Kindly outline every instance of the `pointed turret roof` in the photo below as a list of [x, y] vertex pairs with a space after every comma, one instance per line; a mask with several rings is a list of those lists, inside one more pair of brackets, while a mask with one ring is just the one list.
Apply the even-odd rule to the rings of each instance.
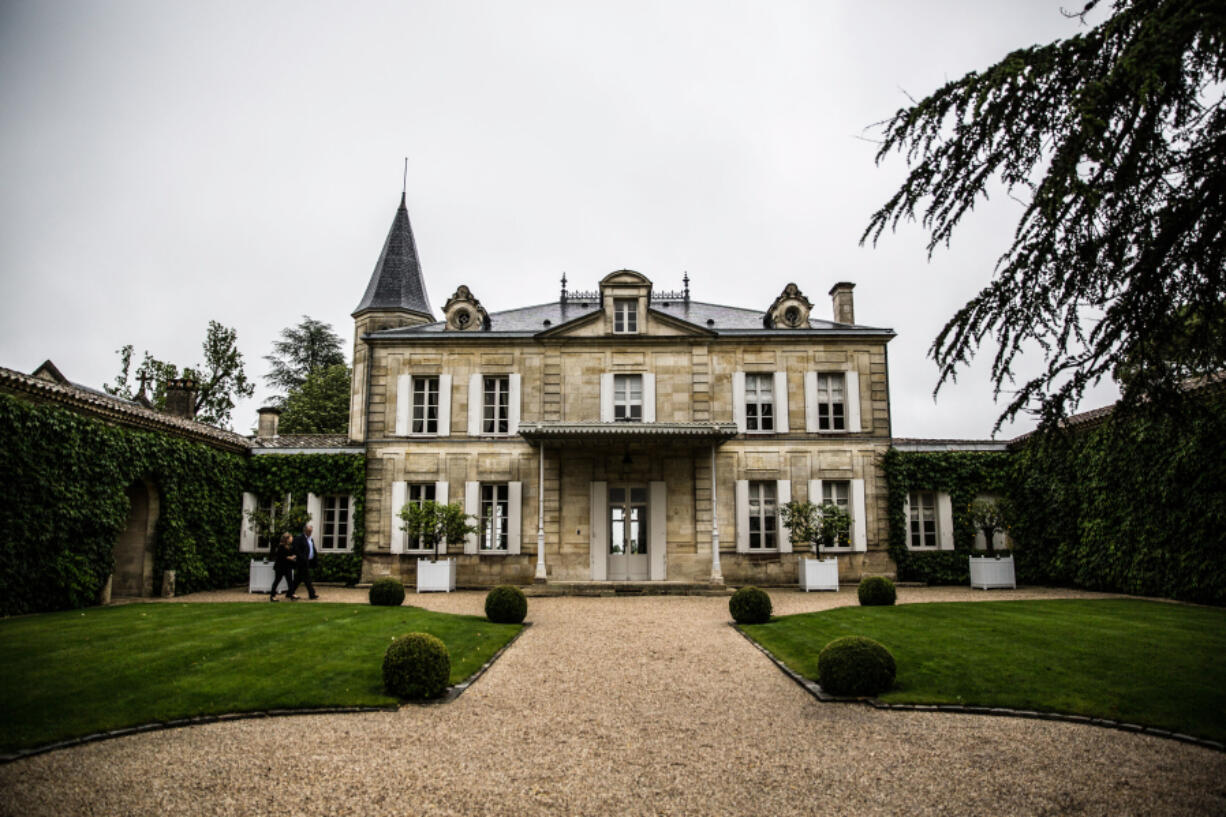
[[430, 307], [405, 200], [405, 193], [402, 198], [364, 296], [352, 316], [374, 310], [405, 311], [421, 315], [435, 320]]

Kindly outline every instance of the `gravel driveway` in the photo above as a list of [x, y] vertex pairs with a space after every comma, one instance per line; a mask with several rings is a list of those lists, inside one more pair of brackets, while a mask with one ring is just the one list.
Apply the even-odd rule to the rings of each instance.
[[[724, 598], [650, 597], [646, 598], [540, 598], [530, 600], [530, 628], [468, 692], [448, 706], [406, 706], [398, 712], [250, 720], [150, 733], [63, 750], [0, 767], [0, 815], [407, 814], [720, 814], [1226, 814], [1226, 754], [1165, 740], [1082, 725], [970, 715], [882, 712], [859, 706], [816, 703], [729, 627]], [[956, 589], [900, 591], [900, 601], [1089, 595], [1053, 591], [977, 593]], [[829, 594], [774, 593], [777, 612], [794, 612], [854, 602], [854, 591]], [[433, 610], [480, 613], [483, 594], [409, 596], [409, 600]], [[362, 592], [324, 589], [325, 599], [362, 600]], [[222, 592], [207, 599], [245, 598]]]

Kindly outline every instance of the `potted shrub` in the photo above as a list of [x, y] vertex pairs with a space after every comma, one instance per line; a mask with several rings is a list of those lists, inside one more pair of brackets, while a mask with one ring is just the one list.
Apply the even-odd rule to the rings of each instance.
[[970, 584], [972, 588], [1016, 588], [1015, 569], [1012, 554], [1007, 551], [1005, 556], [995, 549], [994, 536], [996, 532], [1007, 528], [1006, 519], [1006, 511], [1001, 502], [981, 496], [967, 508], [975, 530], [982, 531], [985, 538], [987, 556], [969, 556]]
[[799, 563], [799, 583], [802, 590], [838, 590], [838, 561], [836, 557], [821, 558], [819, 545], [834, 547], [846, 542], [850, 527], [848, 515], [830, 503], [819, 507], [810, 502], [792, 501], [781, 507], [781, 523], [788, 529], [794, 546], [810, 543], [816, 558], [802, 558]]
[[477, 532], [477, 528], [469, 523], [468, 517], [458, 503], [442, 504], [428, 500], [419, 504], [413, 503], [406, 504], [399, 513], [405, 533], [414, 539], [418, 538], [433, 551], [430, 558], [419, 558], [417, 565], [417, 592], [436, 591], [449, 592], [456, 588], [456, 559], [440, 559], [437, 550], [440, 545], [457, 545], [462, 543], [467, 535]]

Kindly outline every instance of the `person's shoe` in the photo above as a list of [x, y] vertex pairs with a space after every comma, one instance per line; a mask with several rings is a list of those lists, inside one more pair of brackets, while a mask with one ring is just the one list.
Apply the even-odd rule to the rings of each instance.
[[296, 601], [300, 598], [294, 595], [287, 595], [287, 599], [292, 601]]
[[278, 601], [274, 594], [273, 596], [270, 596], [269, 601], [274, 603]]
[[319, 595], [317, 594], [316, 594], [308, 596], [309, 600], [315, 600], [319, 599]]

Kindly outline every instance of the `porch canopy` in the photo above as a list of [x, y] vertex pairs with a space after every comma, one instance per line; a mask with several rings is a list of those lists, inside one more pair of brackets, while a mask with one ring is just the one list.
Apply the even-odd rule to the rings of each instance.
[[561, 443], [614, 444], [637, 443], [664, 443], [675, 445], [711, 446], [721, 444], [738, 434], [736, 423], [580, 422], [521, 422], [518, 428], [519, 436], [534, 445]]

